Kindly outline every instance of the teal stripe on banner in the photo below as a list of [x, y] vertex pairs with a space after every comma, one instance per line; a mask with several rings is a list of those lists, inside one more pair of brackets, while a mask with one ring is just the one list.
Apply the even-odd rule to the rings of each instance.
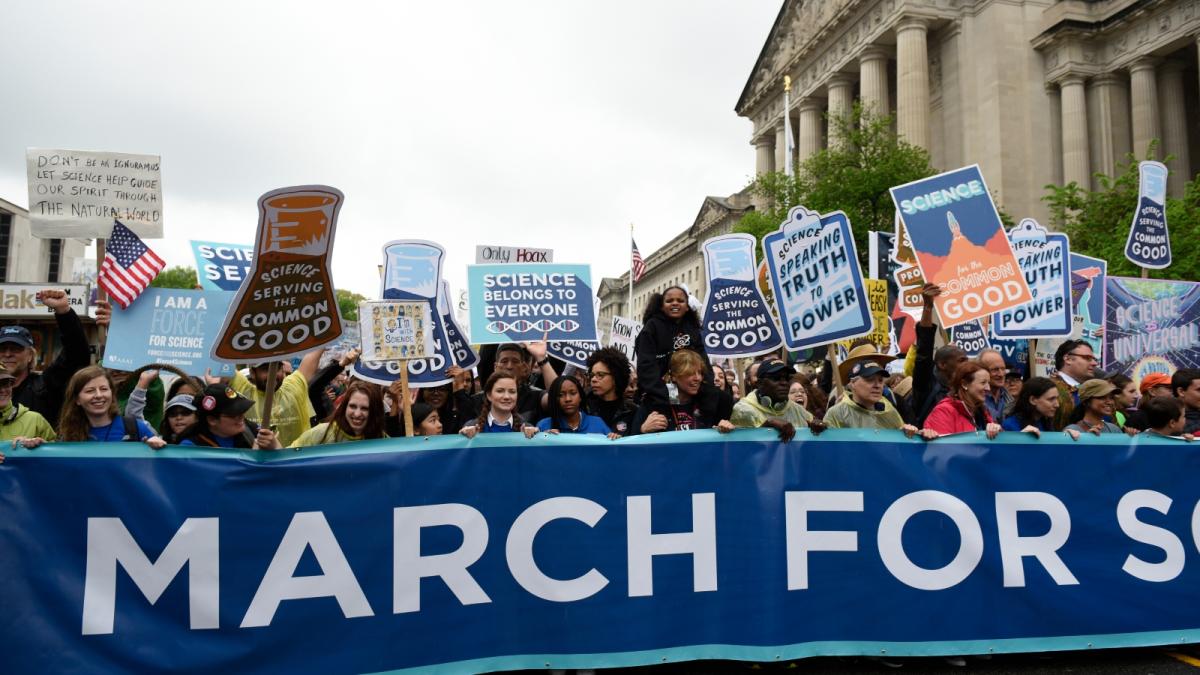
[[727, 660], [763, 663], [832, 656], [932, 657], [956, 655], [1007, 654], [1180, 645], [1200, 642], [1200, 628], [1184, 630], [1118, 634], [1015, 639], [902, 643], [849, 641], [839, 642], [815, 642], [773, 647], [760, 647], [729, 645], [701, 645], [654, 650], [605, 654], [551, 654], [506, 656], [379, 672], [372, 675], [408, 675], [418, 673], [433, 675], [530, 669], [584, 669], [629, 667], [703, 660]]

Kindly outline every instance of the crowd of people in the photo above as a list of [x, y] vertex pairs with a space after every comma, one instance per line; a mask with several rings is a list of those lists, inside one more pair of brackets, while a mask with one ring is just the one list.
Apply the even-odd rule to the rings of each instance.
[[[941, 289], [927, 284], [915, 342], [907, 355], [886, 355], [868, 341], [855, 345], [838, 365], [825, 361], [818, 374], [788, 361], [782, 352], [756, 357], [741, 373], [708, 357], [703, 345], [699, 318], [684, 289], [675, 286], [652, 297], [635, 343], [636, 367], [621, 350], [609, 346], [590, 353], [586, 370], [548, 359], [545, 342], [483, 346], [475, 371], [451, 367], [444, 385], [406, 390], [398, 381], [386, 386], [352, 378], [349, 368], [359, 356], [355, 350], [325, 361], [322, 349], [306, 354], [295, 368], [286, 360], [276, 363], [274, 391], [267, 397], [272, 363], [250, 363], [229, 378], [194, 377], [170, 367], [152, 365], [128, 373], [93, 365], [83, 326], [61, 291], [45, 290], [37, 296], [55, 315], [62, 347], [47, 366], [34, 371], [35, 348], [30, 331], [19, 325], [0, 326], [0, 438], [11, 447], [35, 448], [46, 442], [137, 442], [156, 449], [169, 445], [265, 450], [307, 447], [407, 435], [403, 412], [407, 407], [415, 436], [494, 433], [601, 434], [611, 439], [640, 434], [701, 429], [772, 428], [787, 442], [804, 426], [816, 435], [827, 428], [892, 429], [927, 440], [971, 431], [993, 440], [1002, 430], [1039, 436], [1058, 432], [1078, 441], [1108, 433], [1147, 434], [1191, 440], [1200, 427], [1200, 370], [1184, 368], [1171, 375], [1151, 372], [1136, 385], [1127, 375], [1099, 373], [1098, 360], [1087, 340], [1067, 340], [1056, 350], [1053, 377], [1025, 377], [992, 349], [972, 359], [954, 343], [935, 347], [939, 330], [933, 319], [933, 301]], [[96, 322], [106, 324], [111, 312], [102, 303]], [[270, 397], [269, 425], [260, 424]]]

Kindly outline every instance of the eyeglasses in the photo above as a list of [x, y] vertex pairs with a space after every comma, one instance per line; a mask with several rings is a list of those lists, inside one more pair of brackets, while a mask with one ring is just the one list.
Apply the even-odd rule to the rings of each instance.
[[1065, 356], [1074, 356], [1085, 360], [1091, 362], [1095, 362], [1099, 360], [1093, 355], [1089, 354], [1081, 354], [1072, 352], [1068, 352]]
[[987, 368], [988, 372], [993, 373], [1007, 373], [1007, 367], [995, 367], [993, 368]]
[[588, 379], [602, 379], [611, 376], [611, 373], [605, 372], [596, 372], [592, 371], [585, 374]]

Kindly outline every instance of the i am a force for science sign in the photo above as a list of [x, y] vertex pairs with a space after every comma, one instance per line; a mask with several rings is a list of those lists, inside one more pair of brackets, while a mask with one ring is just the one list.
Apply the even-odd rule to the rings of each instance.
[[157, 452], [140, 444], [80, 443], [11, 450], [0, 468], [0, 648], [6, 673], [115, 672], [481, 672], [516, 669], [603, 668], [700, 659], [772, 661], [827, 654], [921, 656], [1158, 645], [1199, 642], [1200, 564], [1196, 557], [1199, 446], [1178, 440], [1109, 434], [1089, 440], [1086, 452], [1063, 434], [947, 437], [928, 443], [891, 431], [831, 430], [784, 445], [765, 428], [721, 435], [709, 430], [639, 436], [614, 442], [599, 435], [496, 434], [369, 441], [275, 453], [169, 448]]

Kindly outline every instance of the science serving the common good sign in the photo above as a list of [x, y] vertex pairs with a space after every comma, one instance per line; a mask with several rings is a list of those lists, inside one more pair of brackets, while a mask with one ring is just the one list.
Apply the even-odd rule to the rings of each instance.
[[365, 672], [452, 673], [558, 668], [604, 668], [706, 659], [776, 662], [821, 654], [924, 656], [1177, 644], [1199, 642], [1200, 568], [1192, 519], [1200, 494], [1200, 446], [1177, 440], [1106, 434], [1082, 445], [1061, 434], [1003, 434], [994, 442], [974, 433], [926, 443], [894, 431], [834, 429], [785, 444], [766, 428], [723, 435], [708, 430], [647, 435], [612, 442], [601, 435], [500, 434], [365, 441], [283, 453], [147, 447], [128, 443], [79, 443], [10, 450], [0, 468], [0, 647], [6, 674], [84, 672], [360, 673]]
[[939, 285], [943, 292], [933, 300], [944, 327], [949, 327], [1029, 302], [1033, 299], [978, 166], [978, 164], [891, 188], [892, 199], [899, 211], [925, 281]]
[[1070, 255], [1069, 240], [1066, 234], [1048, 232], [1034, 219], [1025, 219], [1009, 232], [1009, 239], [1033, 298], [1029, 303], [1000, 311], [993, 315], [992, 333], [999, 337], [1020, 338], [1064, 337], [1070, 335], [1073, 325], [1073, 307], [1071, 301], [1071, 280], [1068, 268]]
[[763, 238], [763, 248], [785, 344], [792, 351], [868, 334], [872, 328], [870, 308], [857, 258], [849, 221], [842, 211], [821, 215], [802, 206], [792, 208], [779, 229]]
[[553, 263], [549, 264], [468, 265], [468, 280], [471, 336], [474, 343], [487, 344], [538, 340], [595, 342], [597, 338], [594, 295], [589, 265]]
[[1135, 264], [1145, 268], [1162, 269], [1170, 266], [1172, 258], [1166, 215], [1166, 199], [1168, 168], [1158, 161], [1141, 161], [1139, 165], [1139, 199], [1125, 247], [1125, 257]]
[[706, 267], [708, 284], [701, 326], [705, 350], [710, 357], [754, 356], [778, 349], [782, 342], [778, 329], [759, 288], [755, 281], [755, 255], [756, 239], [752, 235], [736, 233], [706, 240], [702, 246]]
[[207, 373], [220, 377], [231, 377], [234, 373], [233, 365], [213, 360], [210, 356], [212, 342], [219, 333], [221, 322], [228, 310], [232, 295], [226, 292], [149, 288], [126, 310], [114, 305], [104, 355], [104, 366], [113, 369], [131, 371], [148, 364], [174, 365], [190, 375], [201, 376]]
[[1190, 282], [1111, 277], [1107, 281], [1107, 305], [1105, 331], [1105, 343], [1107, 347], [1106, 369], [1126, 374], [1139, 384], [1142, 378], [1151, 373], [1173, 374], [1178, 368], [1200, 368], [1200, 283]]

